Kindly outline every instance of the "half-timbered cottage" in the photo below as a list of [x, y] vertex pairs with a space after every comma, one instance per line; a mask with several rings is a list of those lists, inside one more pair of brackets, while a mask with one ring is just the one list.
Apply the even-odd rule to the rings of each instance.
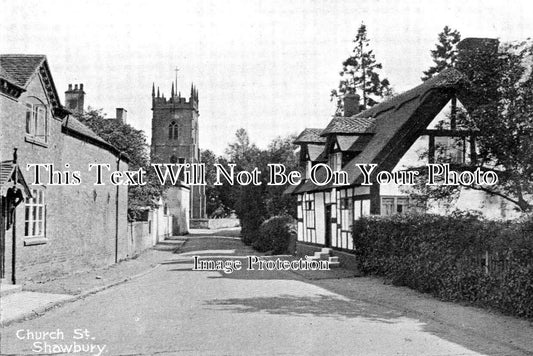
[[[349, 251], [354, 249], [351, 232], [354, 221], [365, 215], [388, 215], [405, 213], [414, 207], [409, 190], [401, 184], [376, 184], [376, 176], [379, 171], [403, 172], [414, 167], [424, 167], [427, 163], [436, 162], [445, 155], [449, 162], [464, 166], [473, 166], [476, 162], [476, 132], [457, 126], [454, 113], [461, 107], [466, 111], [475, 104], [468, 96], [468, 79], [457, 69], [448, 69], [412, 89], [359, 113], [359, 97], [353, 93], [344, 98], [344, 116], [335, 116], [320, 133], [315, 129], [305, 129], [295, 142], [301, 147], [301, 159], [306, 170], [305, 178], [299, 186], [289, 188], [286, 192], [297, 196], [298, 222], [298, 242], [310, 246], [322, 246]], [[494, 218], [504, 218], [509, 210], [504, 201], [473, 190], [463, 190], [454, 208], [486, 211]], [[376, 168], [370, 174], [372, 185], [364, 185], [362, 170], [357, 165], [375, 164]], [[344, 181], [332, 179], [334, 172], [345, 172]], [[424, 207], [433, 212], [444, 211], [438, 205]], [[495, 39], [484, 44], [497, 47], [498, 43]], [[309, 177], [314, 172], [314, 180]]]

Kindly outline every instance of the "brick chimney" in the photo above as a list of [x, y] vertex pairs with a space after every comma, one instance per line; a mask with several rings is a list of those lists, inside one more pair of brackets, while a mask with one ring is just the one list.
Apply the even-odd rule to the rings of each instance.
[[350, 117], [359, 113], [359, 104], [360, 96], [355, 93], [351, 92], [349, 92], [344, 96], [343, 100], [344, 116], [346, 117]]
[[116, 120], [117, 120], [123, 123], [126, 123], [127, 117], [127, 110], [123, 108], [116, 108]]
[[463, 73], [469, 81], [469, 90], [470, 94], [468, 98], [464, 98], [469, 102], [469, 106], [474, 107], [496, 101], [498, 96], [499, 76], [497, 75], [499, 71], [500, 60], [498, 52], [499, 44], [499, 39], [483, 38], [466, 38], [457, 44], [458, 54], [456, 65], [456, 69]]
[[84, 99], [85, 93], [83, 89], [83, 84], [76, 84], [72, 88], [72, 84], [68, 84], [68, 89], [65, 93], [65, 105], [67, 109], [75, 113], [80, 114], [84, 112]]

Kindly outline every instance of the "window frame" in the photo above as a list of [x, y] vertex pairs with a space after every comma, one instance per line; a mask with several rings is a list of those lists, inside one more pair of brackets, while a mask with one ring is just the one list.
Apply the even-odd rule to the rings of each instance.
[[[409, 212], [410, 208], [410, 200], [408, 196], [381, 196], [380, 199], [380, 216], [392, 216], [398, 214], [405, 214]], [[385, 213], [386, 210], [384, 204], [384, 200], [386, 199], [392, 199], [392, 213], [388, 214]], [[401, 212], [397, 211], [400, 205], [403, 207]], [[399, 201], [404, 201], [406, 202], [402, 204], [398, 204]]]
[[168, 139], [171, 140], [177, 140], [178, 138], [178, 124], [174, 121], [173, 121], [169, 124], [168, 129]]
[[46, 145], [49, 143], [49, 126], [50, 118], [48, 106], [39, 99], [35, 97], [29, 97], [25, 104], [25, 130], [26, 140], [30, 142]]
[[314, 194], [306, 194], [304, 197], [304, 202], [305, 222], [306, 228], [312, 229], [316, 229], [315, 212], [315, 203]]
[[[43, 186], [39, 188], [32, 188], [32, 198], [25, 198], [24, 217], [24, 239], [23, 237], [24, 246], [43, 244], [47, 243], [48, 239], [47, 234], [47, 214], [46, 191]], [[38, 228], [39, 233], [35, 233]]]
[[343, 197], [339, 199], [340, 219], [340, 223], [341, 231], [347, 232], [351, 232], [351, 228], [353, 224], [354, 218], [354, 199], [350, 196], [346, 196], [348, 197]]

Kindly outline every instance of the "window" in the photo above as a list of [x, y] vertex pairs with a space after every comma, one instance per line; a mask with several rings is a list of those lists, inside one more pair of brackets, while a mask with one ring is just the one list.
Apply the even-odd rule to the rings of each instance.
[[332, 153], [330, 157], [330, 167], [331, 167], [333, 171], [340, 171], [342, 168], [342, 152], [334, 152], [336, 153]]
[[173, 121], [173, 122], [170, 123], [168, 129], [168, 138], [172, 140], [172, 139], [177, 140], [178, 138], [178, 127], [177, 123]]
[[468, 143], [464, 137], [452, 137], [446, 136], [444, 137], [435, 137], [435, 162], [439, 163], [444, 162], [444, 163], [449, 162], [451, 163], [462, 164], [466, 163], [467, 154], [469, 147]]
[[353, 221], [354, 215], [353, 202], [352, 198], [348, 197], [344, 198], [340, 198], [340, 206], [341, 212], [340, 216], [341, 220], [340, 222], [341, 226], [341, 230], [350, 231]]
[[408, 212], [409, 208], [409, 199], [406, 197], [381, 197], [381, 215], [388, 216], [396, 214], [400, 214]]
[[45, 194], [45, 190], [32, 189], [32, 198], [27, 198], [25, 206], [25, 237], [46, 237], [46, 215]]
[[304, 203], [306, 215], [306, 224], [307, 228], [314, 228], [315, 226], [315, 207], [314, 196], [315, 195], [311, 194], [307, 196], [306, 195]]
[[44, 143], [48, 142], [48, 117], [47, 113], [48, 111], [46, 105], [45, 105], [37, 99], [33, 97], [33, 101], [26, 103], [26, 135], [33, 139]]

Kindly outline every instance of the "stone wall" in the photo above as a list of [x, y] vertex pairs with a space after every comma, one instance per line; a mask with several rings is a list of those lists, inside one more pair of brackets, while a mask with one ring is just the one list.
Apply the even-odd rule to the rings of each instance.
[[190, 219], [190, 229], [216, 229], [236, 227], [240, 225], [239, 219], [232, 219], [228, 218], [226, 219]]

